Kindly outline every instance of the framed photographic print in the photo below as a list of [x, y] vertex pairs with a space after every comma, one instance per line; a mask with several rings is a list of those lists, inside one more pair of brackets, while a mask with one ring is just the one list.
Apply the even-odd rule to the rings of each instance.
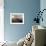
[[24, 24], [24, 13], [10, 13], [10, 24]]

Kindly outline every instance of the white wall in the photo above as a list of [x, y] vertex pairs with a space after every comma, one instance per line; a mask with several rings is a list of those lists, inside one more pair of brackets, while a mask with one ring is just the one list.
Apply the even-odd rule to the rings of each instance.
[[[44, 9], [46, 9], [46, 0], [40, 0], [40, 7], [41, 11]], [[42, 16], [44, 20], [43, 23], [41, 20], [40, 23], [41, 25], [46, 26], [46, 11], [44, 11], [43, 14], [43, 16]]]
[[[46, 9], [46, 0], [40, 0], [40, 8], [41, 10]], [[42, 23], [40, 20], [40, 25], [42, 25], [46, 27], [46, 11], [45, 11], [42, 16], [44, 20]], [[45, 43], [46, 43], [46, 42], [45, 41]]]
[[4, 7], [3, 9], [4, 5], [4, 1], [2, 0], [0, 0], [0, 42], [4, 41]]

